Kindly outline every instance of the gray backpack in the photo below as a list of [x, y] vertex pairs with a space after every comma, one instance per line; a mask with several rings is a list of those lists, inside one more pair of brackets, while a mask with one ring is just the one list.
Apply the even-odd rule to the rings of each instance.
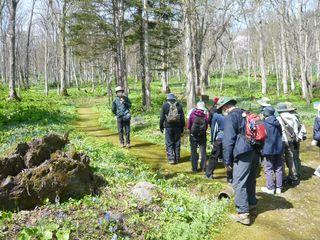
[[178, 112], [177, 106], [177, 102], [174, 103], [168, 102], [169, 106], [170, 106], [168, 116], [167, 114], [166, 119], [167, 123], [171, 123], [169, 124], [175, 123], [179, 123], [180, 121], [180, 114]]

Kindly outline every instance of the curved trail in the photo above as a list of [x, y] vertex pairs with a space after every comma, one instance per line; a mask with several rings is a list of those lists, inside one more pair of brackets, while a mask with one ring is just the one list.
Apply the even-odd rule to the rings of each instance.
[[[285, 189], [285, 193], [280, 196], [272, 196], [259, 192], [260, 186], [264, 185], [264, 177], [259, 177], [257, 187], [259, 201], [258, 204], [258, 215], [253, 225], [249, 227], [244, 226], [230, 222], [223, 228], [222, 233], [216, 236], [216, 239], [225, 239], [248, 240], [255, 239], [264, 240], [300, 239], [298, 240], [320, 239], [320, 179], [312, 177], [313, 169], [320, 163], [313, 160], [319, 158], [318, 154], [315, 150], [304, 145], [302, 148], [303, 165], [309, 165], [302, 168], [304, 178], [298, 187], [290, 189]], [[144, 162], [150, 164], [152, 169], [157, 170], [161, 169], [169, 174], [183, 173], [190, 174], [191, 165], [189, 160], [190, 154], [183, 150], [181, 153], [181, 162], [177, 165], [167, 165], [165, 147], [139, 139], [132, 138], [132, 148], [127, 150]], [[110, 130], [103, 128], [99, 123], [99, 114], [93, 110], [95, 102], [78, 108], [79, 118], [75, 126], [89, 135], [98, 138], [103, 141], [109, 142], [118, 145], [118, 134]], [[218, 169], [217, 174], [220, 177], [224, 176], [224, 169]], [[202, 178], [199, 173], [196, 177]]]

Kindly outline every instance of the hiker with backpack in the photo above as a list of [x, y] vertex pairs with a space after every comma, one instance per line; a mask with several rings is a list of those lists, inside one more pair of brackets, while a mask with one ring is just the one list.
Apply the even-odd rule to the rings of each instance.
[[[282, 138], [282, 129], [281, 125], [277, 119], [274, 115], [276, 110], [270, 106], [266, 106], [262, 112], [264, 119], [264, 123], [266, 130], [266, 139], [262, 151], [262, 155], [264, 158], [263, 165], [266, 178], [266, 186], [261, 188], [262, 192], [269, 194], [280, 194], [282, 190], [283, 166], [283, 161], [282, 156], [284, 149]], [[275, 175], [275, 181], [273, 180]]]
[[[225, 119], [224, 116], [216, 111], [216, 112], [212, 114], [211, 121], [211, 133], [211, 137], [212, 151], [206, 166], [206, 177], [209, 179], [213, 179], [214, 177], [213, 173], [218, 164], [219, 157], [220, 158], [222, 158], [222, 142], [223, 138], [224, 122]], [[227, 179], [229, 181], [227, 182], [231, 181], [232, 177], [229, 172]]]
[[[284, 102], [280, 102], [282, 103], [278, 103], [276, 109], [279, 114], [277, 118], [281, 125], [283, 133], [282, 138], [284, 145], [284, 162], [288, 168], [289, 172], [288, 177], [284, 176], [284, 182], [295, 186], [299, 184], [299, 177], [298, 173], [297, 166], [294, 161], [294, 154], [297, 149], [299, 140], [299, 126], [300, 124], [298, 119], [294, 113], [295, 109], [291, 105]], [[285, 167], [283, 171], [285, 173]]]
[[160, 122], [159, 126], [162, 133], [165, 131], [165, 137], [166, 147], [167, 159], [170, 164], [176, 164], [179, 162], [180, 158], [181, 134], [183, 133], [185, 124], [185, 119], [182, 105], [177, 101], [175, 95], [170, 92], [167, 96], [167, 101], [163, 104], [162, 109], [160, 115]]
[[217, 103], [219, 100], [219, 98], [218, 97], [214, 97], [213, 100], [213, 104], [209, 111], [209, 121], [210, 125], [212, 123], [212, 119], [214, 115], [214, 114], [218, 112], [217, 107]]
[[[121, 147], [125, 147], [130, 148], [130, 127], [131, 113], [130, 115], [131, 102], [128, 97], [124, 95], [124, 90], [121, 86], [117, 86], [115, 90], [116, 94], [116, 97], [112, 104], [112, 111], [115, 116], [116, 116], [118, 129], [120, 145]], [[126, 145], [124, 142], [124, 131], [125, 129], [126, 141]]]
[[263, 140], [264, 134], [262, 125], [257, 125], [255, 120], [257, 116], [246, 112], [236, 107], [237, 101], [231, 98], [225, 97], [219, 99], [217, 108], [222, 110], [224, 117], [225, 115], [223, 145], [223, 158], [228, 170], [233, 170], [233, 178], [232, 183], [235, 194], [235, 199], [234, 199], [237, 211], [237, 214], [232, 216], [235, 221], [245, 225], [251, 225], [250, 212], [256, 208], [257, 201], [256, 196], [256, 178], [259, 159], [259, 149], [254, 145], [257, 143], [257, 139]]
[[191, 160], [192, 164], [192, 170], [195, 174], [198, 170], [198, 165], [199, 155], [197, 151], [198, 147], [199, 148], [201, 159], [200, 164], [200, 168], [203, 172], [204, 171], [206, 164], [206, 144], [207, 142], [206, 133], [208, 126], [208, 118], [205, 112], [207, 110], [205, 107], [205, 103], [201, 101], [199, 101], [196, 108], [191, 114], [188, 120], [187, 128], [189, 129], [190, 133]]

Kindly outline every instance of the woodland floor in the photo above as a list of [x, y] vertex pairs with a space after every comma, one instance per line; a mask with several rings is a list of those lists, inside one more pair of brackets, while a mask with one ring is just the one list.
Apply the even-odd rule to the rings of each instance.
[[[264, 185], [265, 179], [262, 171], [257, 181], [257, 195], [259, 200], [257, 208], [258, 214], [251, 227], [247, 227], [229, 221], [222, 230], [221, 234], [217, 235], [215, 239], [235, 239], [239, 240], [244, 239], [248, 240], [255, 239], [263, 240], [264, 239], [319, 239], [320, 237], [320, 196], [319, 192], [320, 186], [320, 178], [313, 176], [314, 169], [319, 165], [319, 153], [316, 149], [309, 147], [310, 141], [306, 141], [302, 146], [301, 152], [303, 177], [300, 185], [294, 188], [284, 189], [284, 193], [279, 196], [271, 196], [260, 192], [260, 187]], [[132, 147], [128, 151], [136, 156], [142, 161], [151, 165], [152, 169], [156, 170], [160, 169], [168, 173], [168, 177], [178, 173], [184, 173], [202, 179], [202, 173], [195, 175], [191, 174], [190, 155], [188, 151], [182, 150], [181, 156], [183, 160], [177, 165], [171, 165], [167, 164], [164, 147], [141, 139], [133, 138], [131, 143]], [[118, 134], [102, 127], [99, 123], [99, 114], [94, 110], [94, 106], [98, 103], [105, 100], [100, 98], [89, 102], [85, 105], [78, 107], [79, 118], [75, 125], [80, 130], [85, 132], [89, 135], [98, 138], [102, 141], [110, 142], [114, 144], [118, 143]], [[218, 178], [212, 181], [218, 181], [225, 184], [225, 176], [224, 168], [220, 167], [215, 173]], [[203, 177], [203, 181], [207, 181]]]

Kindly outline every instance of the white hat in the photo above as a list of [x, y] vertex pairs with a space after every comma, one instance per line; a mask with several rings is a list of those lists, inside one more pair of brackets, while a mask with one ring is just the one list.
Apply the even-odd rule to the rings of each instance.
[[121, 86], [117, 86], [115, 89], [116, 94], [118, 91], [124, 91], [124, 90]]
[[262, 97], [261, 99], [256, 102], [261, 105], [263, 107], [271, 106], [272, 105], [267, 102], [270, 102], [270, 99], [266, 97]]
[[198, 104], [197, 105], [196, 108], [200, 110], [206, 111], [207, 110], [205, 106], [205, 102], [201, 101], [200, 101], [196, 103]]

